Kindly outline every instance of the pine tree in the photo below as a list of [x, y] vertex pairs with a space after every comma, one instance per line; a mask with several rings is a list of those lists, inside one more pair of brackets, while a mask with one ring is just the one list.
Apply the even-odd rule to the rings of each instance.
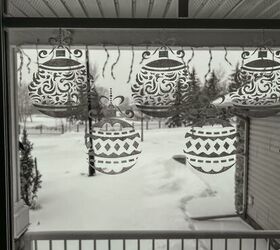
[[237, 90], [242, 84], [240, 81], [238, 81], [237, 77], [236, 77], [239, 71], [239, 63], [237, 63], [235, 68], [232, 73], [231, 75], [230, 73], [229, 79], [228, 92], [232, 92]]
[[166, 123], [168, 127], [177, 127], [186, 126], [189, 122], [190, 117], [184, 113], [188, 113], [188, 109], [192, 109], [200, 107], [201, 105], [199, 98], [200, 94], [200, 84], [195, 68], [193, 67], [191, 73], [190, 71], [188, 81], [189, 87], [189, 91], [185, 94], [181, 92], [180, 87], [180, 85], [178, 85], [177, 94], [176, 92], [175, 110], [174, 108], [175, 115], [174, 115], [168, 119]]
[[175, 114], [166, 121], [166, 125], [169, 127], [181, 127], [184, 123], [184, 118], [181, 113], [180, 111], [180, 107], [183, 103], [182, 99], [183, 99], [182, 93], [181, 90], [181, 83], [179, 82], [177, 86], [176, 93], [175, 105], [173, 106], [175, 107], [174, 109], [172, 108], [171, 112]]
[[33, 180], [32, 197], [32, 201], [34, 201], [32, 205], [32, 206], [36, 206], [37, 194], [38, 191], [41, 186], [42, 181], [41, 180], [42, 175], [40, 173], [37, 166], [37, 158], [35, 158], [34, 161], [34, 167], [35, 165], [34, 171], [34, 175], [35, 175]]
[[25, 150], [21, 150], [20, 155], [20, 169], [21, 191], [21, 196], [28, 207], [34, 208], [35, 203], [34, 205], [35, 198], [37, 198], [37, 193], [39, 188], [41, 188], [41, 175], [38, 170], [37, 168], [37, 164], [36, 160], [34, 160], [31, 154], [31, 152], [33, 149], [33, 145], [28, 139], [28, 135], [26, 130], [24, 127], [23, 131], [22, 140], [22, 144]]
[[193, 67], [191, 72], [188, 74], [190, 75], [189, 78], [190, 91], [192, 95], [196, 95], [195, 96], [199, 94], [200, 88], [200, 83], [198, 78], [197, 75], [195, 68]]
[[210, 78], [207, 80], [206, 81], [202, 91], [205, 97], [207, 97], [208, 101], [210, 102], [217, 98], [220, 93], [221, 93], [221, 89], [219, 85], [220, 81], [215, 73], [214, 69], [211, 73]]

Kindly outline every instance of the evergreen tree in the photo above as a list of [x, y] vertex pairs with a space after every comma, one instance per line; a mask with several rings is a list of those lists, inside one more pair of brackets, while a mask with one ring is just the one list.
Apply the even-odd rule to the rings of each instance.
[[181, 112], [180, 111], [180, 106], [184, 104], [183, 101], [183, 94], [181, 90], [181, 82], [179, 81], [177, 86], [176, 93], [175, 105], [172, 108], [170, 112], [174, 113], [175, 114], [166, 121], [166, 125], [169, 127], [181, 127], [184, 123], [184, 118]]
[[217, 76], [214, 70], [211, 73], [210, 77], [208, 80], [207, 79], [203, 88], [203, 96], [205, 96], [208, 100], [210, 102], [214, 100], [218, 97], [221, 92], [221, 89], [219, 85], [220, 81]]
[[90, 92], [84, 91], [80, 91], [79, 96], [78, 94], [79, 102], [80, 104], [73, 114], [69, 119], [69, 120], [73, 122], [76, 121], [87, 121], [89, 118], [89, 109], [91, 112], [91, 116], [97, 118], [95, 119], [100, 120], [102, 117], [102, 108], [99, 101], [100, 94], [99, 93], [99, 89], [103, 90], [102, 86], [96, 90], [95, 88], [90, 90]]
[[[189, 74], [188, 82], [189, 86], [189, 90], [187, 93], [183, 93], [180, 89], [180, 85], [178, 85], [176, 96], [175, 106], [174, 110], [175, 114], [171, 117], [168, 119], [166, 123], [168, 127], [177, 127], [186, 126], [187, 122], [188, 124], [190, 118], [184, 113], [188, 113], [188, 109], [191, 109], [200, 107], [201, 105], [199, 97], [200, 95], [200, 84], [195, 68], [193, 67], [191, 72]], [[187, 100], [185, 101], [182, 100]]]
[[189, 78], [190, 91], [192, 95], [196, 95], [195, 96], [199, 94], [200, 90], [200, 82], [197, 76], [197, 74], [195, 69], [194, 66], [189, 74], [190, 75]]
[[24, 150], [20, 150], [20, 169], [21, 191], [21, 196], [28, 207], [34, 208], [36, 204], [35, 205], [35, 200], [37, 197], [37, 193], [39, 188], [41, 188], [41, 175], [38, 170], [37, 168], [37, 164], [36, 159], [34, 160], [31, 154], [31, 152], [33, 149], [33, 145], [28, 139], [28, 135], [26, 130], [24, 127], [23, 132], [22, 139], [22, 143]]
[[228, 92], [232, 92], [237, 90], [240, 86], [241, 87], [242, 84], [239, 80], [238, 82], [237, 76], [236, 78], [238, 71], [239, 73], [239, 63], [237, 63], [235, 68], [232, 73], [231, 75], [230, 73], [229, 79]]

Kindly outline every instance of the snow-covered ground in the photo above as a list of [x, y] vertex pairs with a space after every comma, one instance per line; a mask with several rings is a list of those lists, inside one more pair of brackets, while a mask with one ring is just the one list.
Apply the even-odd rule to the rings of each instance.
[[[234, 168], [222, 174], [216, 175], [206, 175], [176, 161], [172, 157], [177, 154], [182, 154], [184, 142], [185, 128], [177, 128], [175, 129], [157, 129], [145, 131], [141, 154], [136, 165], [130, 170], [120, 175], [111, 176], [98, 173], [93, 177], [87, 177], [88, 164], [83, 132], [70, 132], [60, 135], [30, 135], [30, 139], [34, 144], [33, 155], [37, 157], [39, 170], [42, 174], [43, 183], [38, 195], [41, 208], [31, 212], [31, 220], [30, 231], [75, 230], [201, 230], [205, 229], [214, 230], [245, 230], [250, 228], [238, 218], [199, 222], [189, 218], [198, 216], [234, 214]], [[208, 248], [202, 243], [201, 247]]]

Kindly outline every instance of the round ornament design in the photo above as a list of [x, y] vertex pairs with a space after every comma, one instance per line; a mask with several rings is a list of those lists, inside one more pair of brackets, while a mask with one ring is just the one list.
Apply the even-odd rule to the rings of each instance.
[[[40, 112], [53, 117], [67, 117], [78, 111], [81, 100], [80, 99], [81, 95], [87, 91], [87, 72], [85, 66], [79, 62], [69, 57], [70, 51], [63, 48], [57, 48], [52, 51], [53, 55], [53, 58], [39, 65], [38, 70], [33, 76], [33, 80], [28, 87], [29, 93], [32, 103]], [[76, 49], [73, 54], [80, 57], [82, 52]], [[39, 53], [41, 57], [47, 54], [44, 50]]]
[[212, 123], [203, 125], [201, 124], [197, 124], [191, 127], [188, 127], [185, 137], [185, 143], [184, 152], [186, 155], [187, 164], [199, 171], [206, 174], [218, 174], [226, 171], [236, 164], [236, 139], [237, 131], [235, 127], [228, 122], [220, 121], [216, 120], [215, 124]]
[[[168, 117], [172, 115], [172, 108], [175, 104], [177, 99], [178, 92], [180, 90], [181, 102], [186, 102], [189, 97], [189, 93], [190, 89], [188, 80], [189, 76], [186, 66], [181, 59], [179, 62], [178, 58], [183, 58], [185, 54], [183, 50], [178, 50], [175, 54], [171, 49], [165, 48], [163, 51], [162, 47], [151, 55], [150, 51], [145, 51], [142, 55], [144, 60], [154, 56], [158, 52], [158, 58], [149, 62], [144, 65], [136, 76], [136, 82], [131, 86], [132, 96], [138, 109], [148, 115], [156, 117]], [[170, 58], [171, 55], [176, 58]]]
[[244, 64], [236, 76], [236, 81], [242, 84], [237, 90], [217, 99], [212, 103], [218, 106], [231, 106], [235, 108], [240, 112], [246, 112], [248, 116], [263, 117], [272, 115], [280, 111], [280, 63], [279, 59], [280, 51], [273, 52], [266, 49], [259, 49], [251, 53], [247, 51], [242, 53], [242, 57], [245, 61]]
[[112, 118], [106, 118], [98, 123], [94, 124], [93, 129], [91, 134], [87, 134], [87, 138], [91, 138], [93, 143], [92, 150], [89, 150], [88, 154], [94, 156], [92, 159], [95, 159], [91, 162], [91, 166], [98, 171], [104, 174], [114, 175], [123, 173], [132, 168], [136, 164], [138, 157], [141, 152], [140, 145], [140, 136], [131, 125], [127, 122], [120, 119]]

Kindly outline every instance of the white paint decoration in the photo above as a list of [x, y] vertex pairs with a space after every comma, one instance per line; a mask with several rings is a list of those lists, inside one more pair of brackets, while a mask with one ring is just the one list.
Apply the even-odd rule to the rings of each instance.
[[156, 117], [168, 117], [174, 114], [172, 108], [175, 104], [180, 90], [181, 100], [183, 102], [188, 101], [190, 88], [188, 80], [189, 78], [189, 74], [186, 66], [182, 60], [185, 54], [183, 50], [177, 50], [176, 53], [166, 46], [158, 49], [152, 54], [148, 51], [144, 51], [142, 55], [143, 60], [150, 59], [141, 69], [139, 73], [136, 76], [136, 81], [131, 85], [132, 96], [138, 109], [145, 114]]
[[191, 127], [187, 127], [187, 131], [185, 137], [185, 144], [184, 151], [186, 155], [186, 161], [188, 165], [201, 172], [207, 174], [218, 174], [226, 171], [236, 164], [236, 135], [237, 131], [235, 127], [229, 123], [226, 125], [222, 122], [218, 122], [214, 124], [200, 125], [195, 125]]
[[241, 83], [241, 85], [239, 89], [215, 100], [213, 104], [220, 107], [234, 107], [237, 111], [249, 115], [247, 116], [263, 117], [270, 116], [280, 111], [280, 51], [274, 52], [268, 49], [258, 49], [253, 52], [246, 51], [242, 53], [242, 58], [244, 59], [244, 63], [237, 75], [235, 79]]
[[[39, 65], [38, 70], [33, 76], [33, 81], [28, 85], [29, 95], [33, 105], [41, 112], [49, 116], [56, 117], [68, 117], [78, 110], [80, 103], [80, 97], [82, 93], [86, 93], [87, 89], [87, 74], [85, 66], [76, 60], [69, 58], [71, 54], [77, 58], [82, 56], [82, 52], [78, 50], [71, 51], [65, 47], [57, 47], [48, 55], [51, 59]], [[43, 58], [43, 57], [47, 56], [47, 51], [43, 50], [39, 52], [39, 56]]]
[[[118, 110], [123, 114], [121, 110], [117, 107], [124, 101], [124, 96], [117, 96], [113, 98], [112, 89], [110, 89], [109, 98], [101, 95], [100, 100], [104, 107], [102, 112], [105, 117], [99, 122], [93, 125], [92, 129], [86, 135], [86, 145], [89, 150], [88, 153], [91, 167], [104, 174], [114, 175], [123, 173], [132, 168], [136, 164], [138, 157], [141, 152], [140, 145], [140, 135], [129, 123], [123, 120], [116, 118], [116, 111]], [[125, 114], [128, 117], [132, 117], [135, 113], [131, 110], [126, 110]], [[109, 104], [105, 102], [109, 100]], [[114, 104], [118, 101], [118, 105]]]
[[93, 154], [94, 159], [91, 165], [93, 168], [102, 173], [111, 175], [120, 174], [132, 168], [136, 164], [138, 157], [141, 152], [140, 145], [140, 136], [131, 125], [127, 122], [119, 119], [111, 118], [106, 118], [99, 122], [93, 125], [92, 133], [86, 136], [92, 138], [93, 144], [93, 151], [89, 150], [89, 156]]

